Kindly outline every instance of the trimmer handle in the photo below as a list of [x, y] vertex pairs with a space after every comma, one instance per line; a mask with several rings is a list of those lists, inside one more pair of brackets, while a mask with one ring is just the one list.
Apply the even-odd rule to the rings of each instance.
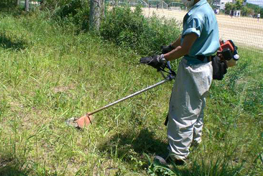
[[[163, 69], [162, 67], [160, 70], [157, 71], [161, 71], [162, 77], [163, 75], [164, 79], [166, 79], [170, 80], [175, 79], [176, 75], [176, 73], [172, 70], [171, 66], [170, 61], [167, 61], [166, 65]], [[166, 75], [163, 73], [168, 73], [168, 75], [164, 76]], [[167, 67], [168, 71], [166, 69]]]
[[170, 61], [168, 61], [167, 64], [167, 68], [169, 69], [170, 73], [174, 72], [171, 67]]

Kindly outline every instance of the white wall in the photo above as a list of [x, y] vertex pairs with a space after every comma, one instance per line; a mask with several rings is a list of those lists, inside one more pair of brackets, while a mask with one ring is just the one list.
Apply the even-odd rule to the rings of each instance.
[[214, 0], [214, 4], [212, 4], [221, 10], [224, 10], [225, 8], [225, 4], [229, 2], [234, 2], [234, 0]]

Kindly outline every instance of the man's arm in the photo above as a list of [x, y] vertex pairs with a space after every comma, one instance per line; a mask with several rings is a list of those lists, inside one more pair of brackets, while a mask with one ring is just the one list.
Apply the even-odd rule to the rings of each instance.
[[181, 37], [176, 40], [173, 44], [174, 45], [178, 45], [176, 48], [169, 52], [165, 54], [159, 55], [154, 56], [144, 57], [140, 59], [140, 63], [146, 64], [151, 66], [157, 69], [159, 69], [165, 66], [166, 62], [168, 61], [177, 59], [189, 53], [190, 50], [192, 46], [198, 37], [197, 34], [193, 33], [189, 33], [191, 34], [187, 34], [184, 38], [182, 45], [179, 44], [179, 41], [181, 44]]
[[171, 44], [172, 47], [175, 48], [176, 48], [181, 45], [181, 35], [180, 35], [177, 40], [172, 43]]
[[191, 34], [187, 34], [184, 38], [182, 45], [180, 45], [181, 39], [181, 37], [180, 37], [171, 45], [176, 47], [175, 49], [168, 53], [164, 54], [164, 58], [168, 61], [174, 60], [179, 58], [183, 56], [188, 54], [192, 46], [198, 37], [195, 33], [189, 33]]
[[162, 54], [165, 54], [170, 52], [180, 45], [181, 43], [181, 35], [176, 39], [178, 40], [176, 40], [169, 45], [168, 46], [164, 46], [160, 47], [162, 48]]

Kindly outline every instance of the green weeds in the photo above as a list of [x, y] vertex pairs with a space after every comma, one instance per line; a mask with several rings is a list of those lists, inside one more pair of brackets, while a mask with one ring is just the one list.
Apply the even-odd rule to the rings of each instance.
[[140, 7], [136, 7], [136, 8], [133, 12], [128, 5], [125, 7], [115, 7], [111, 10], [107, 11], [107, 13], [102, 23], [100, 31], [100, 35], [105, 39], [113, 42], [120, 46], [131, 49], [141, 54], [147, 55], [152, 54], [160, 54], [160, 46], [166, 45], [176, 39], [179, 35], [178, 22], [171, 20], [158, 19], [157, 17], [152, 17], [148, 19], [143, 16]]
[[[192, 149], [188, 164], [182, 167], [164, 168], [151, 163], [154, 154], [164, 153], [166, 149], [166, 129], [163, 125], [166, 115], [172, 83], [168, 83], [99, 113], [94, 115], [95, 119], [92, 125], [82, 131], [71, 128], [65, 125], [65, 120], [73, 116], [79, 117], [88, 111], [92, 111], [102, 106], [162, 80], [162, 76], [153, 69], [137, 64], [140, 56], [130, 49], [125, 50], [121, 47], [86, 33], [75, 34], [78, 29], [62, 27], [52, 20], [43, 18], [43, 14], [22, 17], [13, 17], [9, 16], [1, 17], [0, 29], [2, 38], [0, 42], [0, 147], [0, 175], [170, 175], [260, 175], [262, 171], [262, 143], [263, 139], [262, 130], [262, 68], [261, 53], [253, 52], [240, 48], [241, 61], [237, 67], [229, 69], [228, 73], [223, 81], [214, 82], [207, 103], [203, 141], [197, 148]], [[23, 47], [15, 44], [20, 42]]]

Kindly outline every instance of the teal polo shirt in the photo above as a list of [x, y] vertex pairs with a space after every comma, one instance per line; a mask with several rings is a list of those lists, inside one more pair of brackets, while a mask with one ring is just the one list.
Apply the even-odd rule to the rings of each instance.
[[193, 33], [195, 33], [198, 37], [191, 48], [189, 54], [186, 56], [183, 57], [188, 60], [188, 61], [193, 64], [197, 63], [196, 64], [200, 63], [200, 60], [196, 59], [196, 56], [199, 55], [209, 56], [215, 53], [218, 49], [220, 45], [219, 44], [219, 33], [217, 20], [213, 10], [206, 0], [201, 0], [193, 6], [185, 16], [183, 20], [183, 25], [182, 38], [181, 42], [183, 42], [184, 37], [188, 34]]

